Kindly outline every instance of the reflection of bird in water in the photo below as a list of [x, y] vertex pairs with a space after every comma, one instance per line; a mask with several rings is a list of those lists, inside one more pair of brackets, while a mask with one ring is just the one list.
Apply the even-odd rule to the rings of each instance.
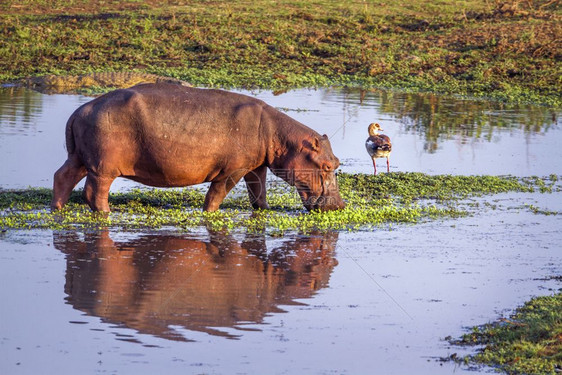
[[374, 170], [374, 175], [376, 175], [376, 158], [381, 158], [385, 157], [387, 161], [387, 172], [389, 172], [389, 156], [391, 152], [392, 148], [391, 142], [389, 136], [377, 133], [383, 130], [378, 123], [371, 123], [368, 128], [369, 136], [365, 144], [367, 151], [371, 157], [373, 162]]

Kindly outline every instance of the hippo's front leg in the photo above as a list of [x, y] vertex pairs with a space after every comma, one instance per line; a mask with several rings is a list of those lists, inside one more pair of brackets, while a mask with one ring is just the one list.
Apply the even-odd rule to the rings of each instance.
[[204, 203], [203, 210], [211, 212], [218, 210], [220, 205], [228, 193], [237, 183], [245, 174], [245, 170], [239, 170], [234, 173], [230, 174], [229, 177], [216, 181], [212, 182], [208, 191], [206, 195]]
[[212, 182], [208, 191], [205, 197], [204, 205], [202, 210], [212, 212], [217, 210], [227, 194], [225, 181], [219, 182]]
[[269, 209], [266, 198], [266, 182], [267, 168], [265, 165], [255, 169], [244, 176], [249, 195], [250, 202], [254, 209]]

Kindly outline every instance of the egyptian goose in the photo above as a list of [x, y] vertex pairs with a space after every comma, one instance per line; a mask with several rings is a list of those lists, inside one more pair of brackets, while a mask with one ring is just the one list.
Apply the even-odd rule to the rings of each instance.
[[385, 135], [377, 133], [382, 130], [378, 123], [371, 123], [368, 128], [369, 136], [365, 144], [367, 151], [371, 157], [373, 162], [374, 170], [374, 175], [378, 174], [377, 173], [376, 168], [376, 158], [381, 158], [386, 157], [387, 163], [387, 172], [389, 172], [389, 157], [392, 148], [390, 138]]

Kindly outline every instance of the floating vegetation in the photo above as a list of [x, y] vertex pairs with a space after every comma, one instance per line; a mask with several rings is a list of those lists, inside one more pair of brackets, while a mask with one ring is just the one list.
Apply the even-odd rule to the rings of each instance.
[[340, 174], [339, 179], [340, 188], [351, 191], [363, 197], [371, 197], [376, 196], [380, 197], [391, 196], [400, 198], [405, 202], [421, 199], [432, 199], [438, 201], [445, 201], [465, 198], [469, 196], [477, 196], [507, 192], [534, 192], [538, 190], [542, 193], [560, 191], [562, 187], [557, 184], [558, 178], [555, 174], [545, 178], [541, 178], [536, 176], [520, 178], [512, 176], [470, 176], [438, 175], [434, 176], [421, 173], [390, 173], [378, 175], [374, 178], [365, 174]]
[[555, 211], [542, 209], [534, 205], [530, 204], [531, 205], [526, 205], [526, 206], [529, 210], [535, 214], [540, 215], [550, 216], [551, 215], [556, 215], [560, 214], [559, 212]]
[[314, 230], [363, 230], [389, 223], [415, 223], [429, 219], [464, 216], [470, 213], [455, 204], [461, 199], [471, 196], [512, 191], [532, 192], [538, 190], [542, 192], [560, 191], [556, 178], [526, 178], [483, 176], [432, 176], [419, 173], [390, 173], [376, 176], [340, 173], [338, 177], [341, 194], [348, 206], [342, 210], [325, 212], [304, 210], [298, 194], [285, 184], [271, 183], [268, 192], [269, 210], [253, 211], [243, 189], [233, 193], [224, 201], [219, 212], [203, 212], [201, 208], [204, 202], [205, 192], [197, 188], [171, 189], [138, 189], [110, 194], [109, 202], [112, 210], [111, 214], [93, 213], [84, 203], [80, 191], [73, 192], [69, 202], [62, 211], [50, 212], [49, 207], [52, 191], [43, 188], [14, 191], [0, 191], [0, 228], [45, 228], [56, 229], [117, 227], [126, 229], [171, 227], [182, 230], [202, 226], [218, 229], [235, 230], [239, 229], [254, 232], [267, 232], [274, 235], [290, 230], [306, 232]]
[[535, 298], [516, 310], [515, 314], [508, 319], [502, 318], [497, 322], [482, 326], [474, 327], [470, 333], [466, 334], [459, 340], [451, 342], [457, 345], [484, 345], [477, 355], [464, 357], [462, 362], [485, 364], [496, 366], [503, 372], [511, 374], [553, 374], [562, 372], [562, 292], [553, 295]]

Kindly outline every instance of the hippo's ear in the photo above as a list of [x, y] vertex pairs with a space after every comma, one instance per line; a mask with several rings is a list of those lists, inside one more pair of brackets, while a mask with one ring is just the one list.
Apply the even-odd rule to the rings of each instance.
[[316, 152], [320, 149], [320, 142], [318, 138], [317, 137], [313, 137], [310, 141], [306, 140], [303, 141], [303, 146], [313, 151], [317, 151]]
[[320, 142], [318, 138], [316, 137], [315, 136], [312, 140], [311, 147], [313, 151], [318, 151], [320, 147]]

